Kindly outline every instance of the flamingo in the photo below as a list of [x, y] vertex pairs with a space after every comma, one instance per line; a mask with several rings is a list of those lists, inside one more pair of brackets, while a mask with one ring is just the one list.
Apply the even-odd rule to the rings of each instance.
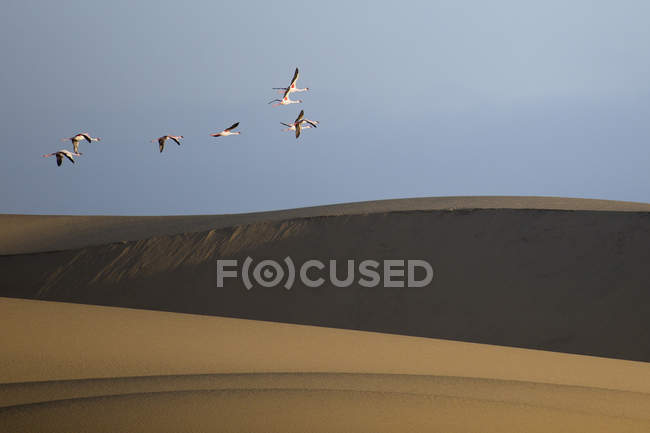
[[273, 106], [286, 105], [300, 103], [304, 102], [301, 100], [291, 100], [289, 97], [289, 90], [286, 90], [283, 95], [282, 99], [275, 99], [269, 102], [268, 104], [270, 104], [274, 102], [278, 102], [277, 104], [273, 104]]
[[94, 141], [96, 142], [101, 140], [101, 138], [97, 137], [92, 137], [87, 133], [83, 132], [85, 133], [79, 133], [71, 137], [67, 138], [63, 138], [62, 141], [66, 141], [70, 140], [72, 142], [74, 151], [76, 153], [78, 153], [79, 142], [85, 139], [88, 143], [90, 143]]
[[185, 138], [182, 136], [165, 135], [155, 139], [151, 140], [151, 142], [156, 142], [156, 140], [159, 144], [160, 153], [162, 153], [164, 149], [164, 145], [167, 139], [171, 139], [177, 143], [180, 147], [180, 139]]
[[[296, 126], [293, 124], [288, 124], [283, 122], [279, 122], [283, 125], [287, 127], [288, 128], [283, 129], [283, 131], [294, 131], [296, 130]], [[312, 126], [308, 124], [307, 125], [303, 125], [302, 124], [301, 129], [308, 129], [312, 128]]]
[[[310, 120], [304, 118], [304, 110], [301, 111], [295, 121], [291, 124], [281, 123], [289, 128], [285, 130], [295, 130], [296, 140], [300, 135], [302, 129], [312, 128], [310, 127], [317, 128], [319, 122]], [[302, 126], [304, 122], [309, 125]]]
[[68, 151], [68, 150], [63, 149], [56, 152], [42, 155], [44, 157], [56, 156], [57, 166], [61, 166], [64, 156], [68, 159], [73, 163], [75, 163], [73, 156], [80, 156], [83, 154], [81, 153]]
[[304, 88], [297, 88], [296, 85], [297, 80], [299, 76], [299, 69], [297, 68], [296, 67], [295, 72], [293, 78], [289, 86], [285, 88], [274, 88], [272, 89], [282, 91], [278, 93], [286, 92], [290, 93], [297, 92], [302, 92], [307, 91], [310, 89], [308, 87]]
[[231, 135], [239, 135], [241, 132], [238, 131], [236, 132], [231, 131], [236, 128], [239, 124], [239, 122], [236, 122], [231, 126], [220, 132], [211, 134], [210, 135], [214, 137], [223, 137]]

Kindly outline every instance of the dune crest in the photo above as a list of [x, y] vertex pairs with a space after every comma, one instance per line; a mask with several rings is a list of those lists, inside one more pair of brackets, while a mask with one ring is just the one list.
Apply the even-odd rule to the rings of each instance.
[[432, 197], [370, 201], [338, 204], [283, 210], [238, 214], [167, 216], [88, 216], [0, 214], [0, 254], [19, 254], [72, 249], [115, 242], [140, 240], [156, 236], [198, 232], [259, 222], [327, 216], [360, 215], [393, 212], [443, 210], [492, 209], [521, 209], [631, 212], [650, 212], [650, 204], [633, 202], [555, 197], [515, 196], [459, 196], [455, 197]]

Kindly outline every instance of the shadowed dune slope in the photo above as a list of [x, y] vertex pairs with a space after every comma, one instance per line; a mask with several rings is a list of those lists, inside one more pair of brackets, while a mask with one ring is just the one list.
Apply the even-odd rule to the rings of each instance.
[[[522, 209], [448, 209], [448, 205], [472, 207], [478, 199], [456, 200], [419, 202], [439, 205], [445, 209], [382, 211], [398, 204], [382, 202], [365, 208], [369, 213], [354, 213], [365, 205], [326, 209], [339, 216], [316, 216], [256, 222], [204, 230], [53, 252], [0, 256], [0, 296], [15, 297], [182, 312], [412, 335], [644, 361], [650, 361], [650, 212], [638, 210], [648, 205], [560, 199], [556, 206], [583, 208], [590, 205], [608, 210], [561, 210], [527, 209], [549, 204], [549, 200], [522, 199]], [[351, 287], [335, 287], [324, 270], [325, 284], [314, 289], [297, 281], [292, 289], [255, 287], [248, 291], [240, 278], [227, 278], [223, 287], [217, 288], [217, 259], [235, 259], [241, 262], [249, 256], [256, 260], [271, 259], [281, 261], [288, 255], [298, 266], [310, 259], [335, 260], [344, 268], [347, 260], [419, 259], [429, 261], [435, 273], [432, 282], [423, 288], [363, 287], [356, 273]], [[512, 204], [514, 200], [489, 198], [491, 206]], [[337, 269], [338, 279], [345, 279], [346, 269]], [[87, 229], [100, 230], [90, 222]], [[113, 228], [104, 235], [114, 236]]]
[[4, 326], [0, 328], [0, 424], [4, 431], [20, 432], [121, 431], [158, 432], [211, 431], [286, 432], [312, 431], [383, 432], [437, 431], [458, 432], [601, 432], [614, 431], [647, 432], [650, 428], [650, 364], [637, 362], [439, 340], [296, 325], [126, 309], [0, 298], [0, 313]]

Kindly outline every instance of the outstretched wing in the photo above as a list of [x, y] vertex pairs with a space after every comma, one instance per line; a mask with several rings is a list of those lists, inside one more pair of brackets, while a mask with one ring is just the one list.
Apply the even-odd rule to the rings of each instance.
[[92, 141], [91, 137], [86, 133], [81, 133], [83, 134], [79, 134], [89, 143], [93, 142]]
[[235, 128], [239, 125], [239, 122], [234, 123], [232, 126], [228, 127], [230, 128], [225, 129], [225, 131], [230, 131]]
[[299, 76], [299, 69], [296, 67], [294, 75], [292, 80], [289, 86], [289, 89], [294, 88], [297, 80]]
[[161, 153], [162, 153], [164, 149], [164, 145], [167, 137], [160, 137], [158, 140], [159, 145], [159, 149]]
[[170, 138], [174, 141], [179, 145], [181, 144], [177, 138], [173, 136], [168, 137]]
[[[75, 163], [74, 158], [68, 153], [64, 153], [65, 157], [73, 163]], [[79, 152], [74, 152], [77, 153]]]
[[300, 136], [301, 130], [301, 125], [302, 124], [298, 123], [296, 125], [296, 131], [295, 136], [296, 134], [296, 139]]
[[304, 116], [304, 110], [301, 110], [301, 111], [295, 121], [296, 124], [299, 124], [302, 120]]
[[59, 153], [56, 154], [57, 166], [61, 166], [62, 162], [62, 155]]
[[73, 147], [74, 153], [78, 153], [79, 141], [75, 140], [73, 140], [72, 143], [73, 143]]
[[311, 121], [307, 119], [303, 120], [315, 128], [317, 128], [317, 124], [318, 122]]

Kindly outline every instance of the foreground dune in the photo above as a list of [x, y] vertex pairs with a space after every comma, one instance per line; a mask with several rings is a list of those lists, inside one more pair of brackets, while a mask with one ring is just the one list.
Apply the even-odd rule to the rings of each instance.
[[312, 431], [381, 432], [386, 431], [507, 432], [650, 431], [650, 364], [637, 362], [439, 340], [264, 322], [148, 311], [0, 298], [0, 342], [0, 425], [3, 431], [132, 431], [153, 432], [214, 431], [271, 432]]

